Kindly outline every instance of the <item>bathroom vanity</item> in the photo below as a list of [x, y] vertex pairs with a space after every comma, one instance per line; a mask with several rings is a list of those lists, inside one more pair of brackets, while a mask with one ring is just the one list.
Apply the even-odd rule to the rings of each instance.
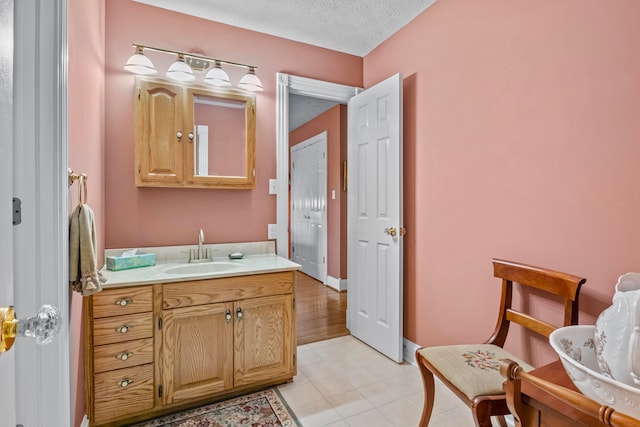
[[[295, 272], [300, 266], [272, 253], [250, 253], [240, 260], [229, 260], [223, 253], [238, 252], [230, 245], [212, 245], [214, 256], [211, 262], [190, 265], [186, 260], [166, 260], [165, 248], [146, 248], [160, 252], [157, 266], [114, 272], [105, 272], [108, 280], [102, 291], [85, 299], [85, 360], [87, 411], [91, 426], [123, 425], [253, 390], [290, 381], [296, 373]], [[184, 253], [184, 247], [179, 247], [173, 253]], [[264, 248], [272, 247], [265, 241]]]

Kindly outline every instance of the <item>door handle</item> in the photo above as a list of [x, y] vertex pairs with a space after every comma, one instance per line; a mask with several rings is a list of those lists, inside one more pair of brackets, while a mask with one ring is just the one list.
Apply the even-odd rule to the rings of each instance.
[[[398, 230], [394, 227], [390, 227], [384, 229], [385, 234], [389, 235], [393, 237], [394, 237], [398, 234]], [[406, 234], [406, 230], [404, 227], [400, 227], [399, 231], [399, 235], [401, 236], [405, 236]]]
[[17, 321], [13, 307], [8, 307], [0, 308], [0, 353], [10, 350], [14, 343], [16, 337], [32, 337], [36, 339], [36, 343], [40, 345], [48, 344], [60, 331], [62, 324], [62, 317], [58, 309], [50, 305], [43, 305], [37, 314], [29, 318], [18, 320]]

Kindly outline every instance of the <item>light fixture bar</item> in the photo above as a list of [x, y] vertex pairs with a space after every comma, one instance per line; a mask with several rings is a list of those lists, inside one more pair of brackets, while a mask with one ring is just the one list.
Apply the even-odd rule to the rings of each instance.
[[252, 65], [239, 63], [206, 56], [201, 54], [178, 51], [161, 48], [139, 44], [135, 43], [131, 45], [136, 48], [152, 50], [153, 51], [161, 52], [179, 55], [183, 55], [185, 57], [189, 57], [213, 62], [217, 61], [221, 63], [235, 66], [242, 67], [249, 69], [256, 69], [259, 67]]

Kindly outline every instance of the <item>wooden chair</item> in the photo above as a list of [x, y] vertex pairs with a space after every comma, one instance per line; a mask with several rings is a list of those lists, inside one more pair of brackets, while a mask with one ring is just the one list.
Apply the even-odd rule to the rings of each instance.
[[[580, 289], [586, 279], [565, 273], [504, 260], [493, 259], [494, 276], [502, 279], [502, 292], [497, 324], [492, 336], [483, 344], [453, 345], [421, 348], [416, 351], [416, 359], [422, 375], [424, 386], [424, 403], [420, 427], [427, 427], [432, 413], [435, 395], [434, 374], [438, 378], [471, 408], [473, 417], [478, 427], [491, 427], [491, 416], [502, 416], [510, 413], [502, 386], [504, 381], [499, 371], [499, 360], [508, 358], [516, 361], [527, 370], [534, 369], [530, 365], [503, 349], [510, 323], [515, 323], [546, 337], [557, 327], [543, 320], [535, 318], [529, 314], [512, 308], [513, 282], [519, 283], [523, 288], [534, 288], [551, 297], [564, 299], [564, 309], [563, 326], [578, 324], [578, 298]], [[500, 420], [504, 426], [504, 416]]]
[[606, 405], [602, 405], [579, 393], [548, 381], [528, 373], [517, 363], [509, 359], [503, 359], [500, 364], [500, 374], [507, 379], [503, 386], [505, 391], [507, 404], [514, 417], [515, 427], [537, 427], [538, 424], [528, 419], [525, 414], [521, 393], [521, 385], [522, 381], [529, 383], [566, 404], [596, 419], [603, 425], [617, 427], [640, 427], [640, 421], [625, 414], [617, 412], [612, 408]]

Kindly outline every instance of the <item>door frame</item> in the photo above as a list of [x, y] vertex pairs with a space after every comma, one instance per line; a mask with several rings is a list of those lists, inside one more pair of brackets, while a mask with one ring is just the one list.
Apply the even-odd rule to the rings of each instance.
[[290, 162], [289, 129], [289, 94], [293, 94], [334, 101], [346, 104], [354, 96], [361, 92], [362, 88], [323, 81], [278, 72], [276, 76], [276, 203], [276, 251], [278, 255], [290, 259], [289, 246], [289, 166]]
[[[319, 243], [321, 247], [321, 255], [323, 258], [323, 264], [321, 274], [322, 278], [321, 282], [326, 286], [328, 279], [328, 247], [327, 206], [328, 198], [327, 189], [328, 157], [327, 155], [328, 145], [327, 130], [311, 137], [290, 148], [290, 156], [292, 161], [294, 151], [301, 151], [314, 144], [321, 144], [324, 153], [323, 162], [324, 172], [325, 178], [324, 183], [324, 204], [322, 214], [322, 223], [321, 221], [322, 232], [321, 241]], [[292, 230], [290, 228], [291, 237], [290, 252], [292, 260], [294, 259], [292, 247], [294, 246]], [[291, 181], [291, 188], [293, 189], [293, 172], [290, 179]], [[291, 193], [291, 206], [293, 203], [293, 191]], [[293, 219], [293, 209], [290, 212], [290, 218]]]

